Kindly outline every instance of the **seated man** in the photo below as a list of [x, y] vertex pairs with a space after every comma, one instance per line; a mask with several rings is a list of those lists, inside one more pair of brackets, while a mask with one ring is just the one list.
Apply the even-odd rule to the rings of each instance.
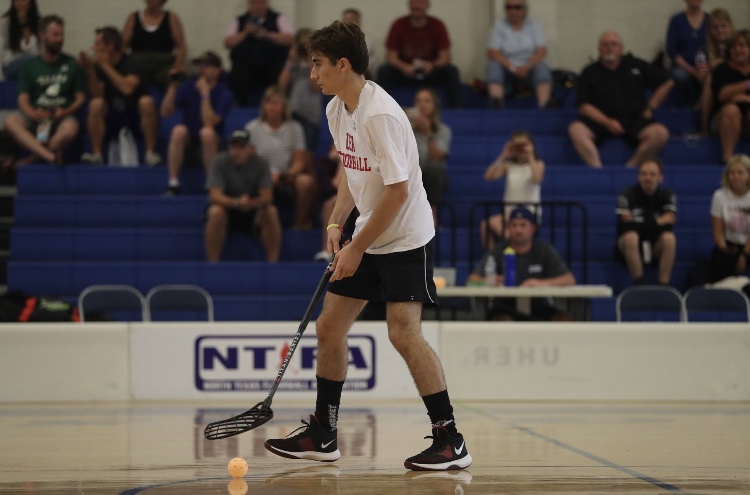
[[39, 25], [39, 32], [41, 44], [41, 54], [29, 60], [22, 66], [18, 84], [18, 107], [21, 112], [12, 114], [5, 119], [4, 126], [19, 145], [29, 151], [32, 155], [25, 161], [32, 162], [39, 159], [52, 163], [62, 163], [62, 152], [78, 134], [79, 128], [75, 113], [85, 105], [86, 95], [86, 81], [83, 73], [72, 57], [62, 52], [64, 40], [64, 20], [57, 16], [52, 15], [41, 18]]
[[378, 71], [378, 83], [389, 93], [395, 86], [411, 82], [432, 86], [447, 86], [447, 105], [453, 108], [461, 106], [461, 89], [458, 69], [451, 64], [450, 41], [446, 27], [440, 19], [428, 15], [429, 0], [409, 0], [410, 15], [395, 20], [391, 26], [386, 42], [387, 53], [385, 62]]
[[81, 159], [84, 163], [99, 164], [104, 163], [102, 152], [105, 138], [109, 141], [117, 137], [121, 129], [126, 128], [136, 131], [140, 125], [146, 148], [144, 163], [153, 166], [163, 161], [155, 150], [157, 141], [158, 121], [155, 102], [151, 96], [144, 94], [140, 78], [136, 73], [136, 67], [124, 52], [122, 36], [116, 28], [108, 26], [96, 30], [92, 59], [85, 51], [80, 53], [79, 62], [88, 77], [91, 96], [87, 124], [92, 149], [91, 153], [84, 153]]
[[229, 151], [218, 154], [212, 165], [208, 182], [210, 203], [206, 215], [205, 239], [207, 260], [211, 262], [219, 262], [228, 229], [245, 231], [259, 236], [269, 262], [278, 262], [281, 243], [281, 226], [277, 209], [273, 204], [273, 186], [269, 167], [267, 163], [256, 155], [254, 148], [250, 143], [250, 132], [240, 128], [232, 133], [229, 145]]
[[[508, 228], [508, 239], [500, 242], [483, 255], [468, 278], [468, 282], [485, 282], [484, 269], [488, 256], [492, 255], [497, 262], [497, 284], [502, 285], [504, 280], [503, 251], [509, 246], [515, 251], [516, 263], [516, 285], [524, 287], [559, 286], [575, 285], [575, 278], [555, 248], [546, 242], [533, 238], [536, 231], [536, 217], [530, 210], [524, 207], [516, 207], [510, 214]], [[531, 315], [526, 315], [516, 310], [516, 300], [512, 298], [500, 298], [494, 299], [487, 318], [495, 321], [529, 320], [568, 321], [573, 320], [571, 315], [555, 307], [550, 298], [532, 298], [531, 303]]]
[[618, 198], [617, 212], [617, 242], [615, 256], [627, 266], [635, 284], [644, 284], [643, 264], [658, 260], [659, 273], [658, 282], [663, 285], [669, 285], [676, 252], [676, 240], [673, 230], [676, 219], [676, 197], [672, 191], [659, 185], [663, 182], [663, 166], [660, 159], [651, 157], [644, 160], [638, 167], [638, 183], [623, 190]]
[[[653, 119], [653, 113], [672, 89], [673, 83], [667, 74], [649, 63], [629, 55], [623, 56], [623, 45], [619, 35], [614, 32], [607, 32], [601, 35], [599, 42], [600, 59], [585, 68], [578, 79], [577, 92], [577, 106], [581, 116], [568, 127], [569, 134], [575, 148], [585, 163], [592, 167], [599, 168], [603, 165], [596, 145], [613, 136], [624, 137], [630, 145], [637, 147], [635, 153], [627, 162], [627, 166], [635, 166], [647, 156], [657, 155], [669, 138], [668, 128]], [[649, 89], [653, 92], [648, 102], [645, 95]]]
[[222, 69], [221, 59], [214, 52], [208, 51], [192, 61], [198, 68], [198, 75], [181, 83], [178, 77], [172, 79], [161, 106], [161, 117], [167, 117], [180, 108], [182, 111], [182, 123], [175, 125], [172, 129], [168, 145], [167, 158], [169, 177], [168, 188], [165, 194], [172, 196], [180, 194], [180, 173], [186, 156], [197, 161], [201, 159], [208, 178], [211, 165], [218, 151], [224, 130], [224, 124], [231, 108], [233, 96], [227, 86], [219, 80]]

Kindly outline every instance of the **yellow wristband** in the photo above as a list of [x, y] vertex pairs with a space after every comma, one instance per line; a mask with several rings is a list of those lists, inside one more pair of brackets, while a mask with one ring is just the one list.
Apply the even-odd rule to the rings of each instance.
[[327, 225], [326, 231], [327, 231], [332, 228], [337, 228], [337, 229], [341, 230], [341, 228], [339, 224], [334, 223]]

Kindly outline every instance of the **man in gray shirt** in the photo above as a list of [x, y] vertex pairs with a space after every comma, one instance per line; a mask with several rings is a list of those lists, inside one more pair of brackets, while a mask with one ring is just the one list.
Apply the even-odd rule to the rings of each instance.
[[[491, 253], [497, 262], [497, 283], [502, 285], [504, 281], [504, 264], [503, 251], [509, 246], [515, 251], [516, 263], [516, 285], [525, 287], [546, 286], [566, 286], [575, 284], [575, 278], [555, 248], [546, 242], [533, 238], [536, 231], [536, 217], [530, 210], [524, 207], [517, 207], [511, 212], [508, 227], [508, 240], [495, 245], [492, 249], [484, 254], [468, 278], [470, 282], [485, 281], [484, 269], [487, 258]], [[489, 319], [496, 321], [525, 320], [542, 320], [563, 321], [572, 320], [571, 316], [556, 308], [549, 298], [533, 298], [531, 302], [531, 316], [524, 315], [515, 310], [517, 302], [512, 298], [495, 298], [489, 312]]]
[[254, 148], [250, 143], [250, 132], [245, 129], [238, 129], [231, 134], [228, 152], [218, 154], [212, 164], [208, 181], [210, 203], [206, 213], [205, 239], [207, 260], [211, 262], [219, 262], [228, 229], [248, 232], [255, 236], [259, 236], [269, 262], [278, 262], [281, 243], [281, 226], [277, 209], [273, 204], [273, 186], [269, 167], [266, 161], [257, 156]]

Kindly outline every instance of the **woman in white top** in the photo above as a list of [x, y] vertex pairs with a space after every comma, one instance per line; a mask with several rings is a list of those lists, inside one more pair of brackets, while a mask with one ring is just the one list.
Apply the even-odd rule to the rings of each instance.
[[259, 117], [249, 122], [245, 127], [251, 134], [252, 143], [256, 150], [257, 155], [266, 160], [269, 165], [274, 185], [274, 200], [292, 200], [295, 204], [294, 228], [309, 228], [311, 224], [310, 214], [312, 205], [316, 197], [317, 187], [315, 180], [306, 161], [305, 152], [306, 147], [303, 128], [299, 123], [291, 118], [291, 111], [284, 90], [278, 86], [270, 86], [265, 90], [261, 103]]
[[0, 20], [0, 54], [2, 66], [2, 73], [0, 79], [17, 80], [21, 67], [25, 61], [39, 54], [39, 41], [37, 36], [38, 24], [40, 17], [36, 0], [12, 0], [10, 7]]
[[422, 180], [433, 214], [433, 218], [437, 226], [437, 206], [442, 200], [447, 189], [448, 183], [446, 168], [446, 159], [449, 155], [452, 136], [452, 130], [441, 121], [440, 106], [440, 100], [436, 92], [431, 88], [422, 88], [415, 94], [415, 106], [407, 111], [416, 139], [419, 156], [419, 163], [422, 173]]
[[495, 239], [504, 237], [504, 228], [508, 215], [513, 208], [520, 205], [528, 208], [539, 217], [540, 210], [537, 205], [541, 200], [541, 184], [544, 178], [545, 164], [536, 154], [533, 138], [529, 132], [521, 130], [513, 133], [500, 154], [484, 173], [484, 181], [494, 181], [506, 177], [503, 199], [504, 205], [504, 214], [491, 215], [488, 220], [482, 220], [480, 229], [482, 240], [482, 244], [485, 249], [492, 247]]
[[728, 161], [722, 176], [722, 187], [714, 193], [711, 205], [711, 218], [715, 247], [711, 257], [715, 280], [746, 273], [750, 254], [750, 158], [746, 155], [734, 155]]

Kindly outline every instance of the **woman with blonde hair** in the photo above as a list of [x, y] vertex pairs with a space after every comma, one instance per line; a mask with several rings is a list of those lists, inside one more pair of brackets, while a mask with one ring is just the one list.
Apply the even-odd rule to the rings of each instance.
[[726, 60], [727, 52], [727, 43], [733, 32], [733, 26], [731, 17], [725, 9], [718, 8], [710, 12], [708, 34], [706, 44], [707, 64], [702, 80], [703, 85], [700, 102], [701, 112], [701, 130], [704, 135], [710, 134], [710, 117], [713, 110], [713, 101], [711, 89], [712, 79], [712, 73], [715, 68]]
[[482, 220], [480, 228], [483, 248], [487, 249], [493, 246], [495, 239], [504, 238], [505, 224], [510, 212], [517, 206], [525, 206], [536, 215], [538, 222], [541, 212], [538, 204], [541, 200], [541, 184], [544, 178], [545, 164], [537, 155], [532, 134], [524, 130], [519, 130], [514, 132], [504, 146], [502, 151], [493, 163], [489, 165], [484, 174], [484, 181], [495, 181], [506, 177], [503, 201], [505, 206], [503, 214], [492, 215], [486, 220]]
[[305, 153], [306, 148], [304, 132], [300, 123], [292, 119], [289, 105], [284, 89], [274, 85], [265, 90], [260, 106], [260, 116], [246, 124], [245, 128], [250, 131], [252, 142], [258, 156], [268, 161], [274, 185], [274, 200], [295, 202], [294, 228], [309, 228], [311, 223], [310, 211], [316, 195], [316, 182], [307, 165]]
[[734, 153], [737, 145], [743, 134], [747, 137], [750, 132], [750, 30], [743, 29], [734, 33], [728, 40], [728, 60], [717, 66], [713, 74], [712, 86], [715, 114], [714, 123], [715, 131], [721, 141], [722, 155], [722, 161], [726, 162]]
[[740, 275], [746, 272], [750, 255], [750, 158], [746, 154], [730, 156], [722, 175], [722, 187], [714, 192], [711, 205], [711, 218], [713, 234], [715, 245], [711, 261], [714, 280], [720, 280], [730, 276]]
[[432, 88], [421, 88], [415, 93], [415, 106], [407, 111], [416, 138], [423, 185], [433, 212], [433, 218], [437, 227], [437, 206], [442, 200], [448, 186], [448, 180], [446, 168], [446, 160], [449, 154], [452, 137], [452, 130], [441, 121], [441, 109], [440, 98]]

